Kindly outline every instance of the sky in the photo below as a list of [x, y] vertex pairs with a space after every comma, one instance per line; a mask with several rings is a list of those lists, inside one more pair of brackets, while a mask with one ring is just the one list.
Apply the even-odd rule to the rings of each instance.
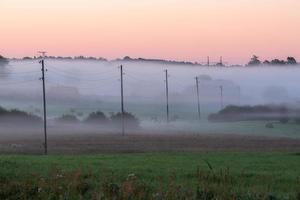
[[258, 55], [262, 60], [276, 58], [284, 59], [288, 56], [293, 56], [300, 61], [300, 0], [294, 0], [108, 0], [0, 0], [0, 54], [9, 57], [37, 56], [37, 51], [42, 50], [47, 51], [49, 55], [72, 56], [80, 55], [102, 57], [110, 59], [121, 58], [125, 56], [151, 58], [158, 58], [172, 60], [183, 60], [205, 62], [208, 55], [212, 61], [217, 61], [221, 55], [227, 63], [234, 64], [245, 64], [253, 54]]

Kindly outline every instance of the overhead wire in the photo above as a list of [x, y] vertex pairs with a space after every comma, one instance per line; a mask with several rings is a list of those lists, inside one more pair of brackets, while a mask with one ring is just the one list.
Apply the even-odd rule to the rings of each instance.
[[8, 85], [21, 84], [29, 82], [34, 82], [39, 80], [37, 79], [33, 79], [35, 80], [26, 80], [14, 82], [9, 82], [1, 83], [3, 81], [0, 81], [0, 85], [0, 86], [4, 85]]
[[[86, 71], [84, 74], [81, 75], [90, 75], [88, 76], [93, 75], [100, 75], [107, 74], [112, 72], [116, 72], [115, 71], [111, 71], [114, 69], [109, 69], [111, 70], [108, 70], [100, 72], [95, 72], [97, 73], [91, 72], [87, 73]], [[57, 71], [68, 74], [75, 75], [75, 76], [79, 74], [76, 74], [70, 71], [66, 71], [58, 68], [52, 65], [47, 64], [47, 66], [51, 67], [51, 69], [55, 69]]]

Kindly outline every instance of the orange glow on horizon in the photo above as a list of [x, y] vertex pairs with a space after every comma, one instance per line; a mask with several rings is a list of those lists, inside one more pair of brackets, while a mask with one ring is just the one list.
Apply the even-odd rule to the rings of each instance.
[[288, 56], [293, 56], [300, 60], [300, 23], [300, 0], [294, 0], [194, 0], [112, 0], [108, 1], [96, 0], [85, 1], [81, 0], [0, 0], [0, 7], [1, 19], [0, 54], [11, 57], [34, 56], [39, 49], [47, 50], [52, 55], [72, 56], [77, 55], [88, 55], [112, 59], [128, 55], [132, 57], [159, 58], [177, 60], [187, 60], [205, 62], [208, 55], [217, 60], [219, 56], [223, 56], [225, 60], [233, 64], [246, 62], [252, 54], [257, 54], [263, 59], [268, 59], [276, 57], [284, 59]]

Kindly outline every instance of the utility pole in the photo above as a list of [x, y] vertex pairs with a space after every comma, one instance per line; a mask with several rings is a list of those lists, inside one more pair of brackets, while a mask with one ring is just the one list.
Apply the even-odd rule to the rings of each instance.
[[220, 86], [220, 101], [221, 111], [224, 107], [223, 100], [223, 86]]
[[166, 92], [166, 105], [167, 119], [167, 123], [169, 123], [169, 96], [168, 81], [168, 71], [166, 68], [165, 73], [165, 78]]
[[223, 66], [223, 57], [221, 55], [220, 60], [220, 65]]
[[41, 57], [44, 58], [45, 58], [47, 52], [45, 51], [38, 51], [39, 54], [41, 54]]
[[208, 55], [207, 60], [207, 66], [210, 66], [210, 57]]
[[198, 77], [194, 78], [196, 79], [196, 83], [197, 95], [198, 111], [198, 115], [200, 121], [201, 119], [201, 114], [200, 103], [199, 88], [199, 82]]
[[238, 91], [238, 104], [240, 107], [241, 103], [241, 90], [240, 86], [237, 87]]
[[124, 100], [123, 85], [123, 67], [121, 64], [120, 68], [121, 86], [121, 121], [122, 125], [121, 123], [122, 129], [122, 136], [126, 135], [125, 134], [125, 126], [124, 111], [125, 113], [124, 108]]
[[40, 62], [42, 66], [41, 70], [42, 72], [42, 79], [41, 77], [43, 88], [43, 112], [44, 128], [44, 154], [46, 155], [48, 154], [47, 141], [47, 117], [46, 110], [47, 112], [46, 107], [46, 99], [45, 78], [45, 72], [44, 57]]

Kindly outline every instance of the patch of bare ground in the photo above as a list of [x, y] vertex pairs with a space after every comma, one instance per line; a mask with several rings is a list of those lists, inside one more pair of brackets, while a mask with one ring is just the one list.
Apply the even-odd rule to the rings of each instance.
[[[71, 129], [53, 128], [50, 127], [48, 133], [48, 141], [49, 153], [58, 154], [85, 154], [108, 153], [150, 152], [186, 151], [300, 151], [300, 139], [276, 137], [218, 134], [207, 134], [185, 133], [176, 132], [176, 133], [167, 132], [161, 133], [155, 133], [139, 131], [128, 131], [124, 137], [118, 131], [104, 130], [100, 131], [90, 129], [90, 130], [75, 128]], [[43, 131], [42, 127], [28, 128], [15, 127], [14, 129], [8, 128], [2, 128], [0, 132], [0, 153], [5, 154], [43, 154]]]

